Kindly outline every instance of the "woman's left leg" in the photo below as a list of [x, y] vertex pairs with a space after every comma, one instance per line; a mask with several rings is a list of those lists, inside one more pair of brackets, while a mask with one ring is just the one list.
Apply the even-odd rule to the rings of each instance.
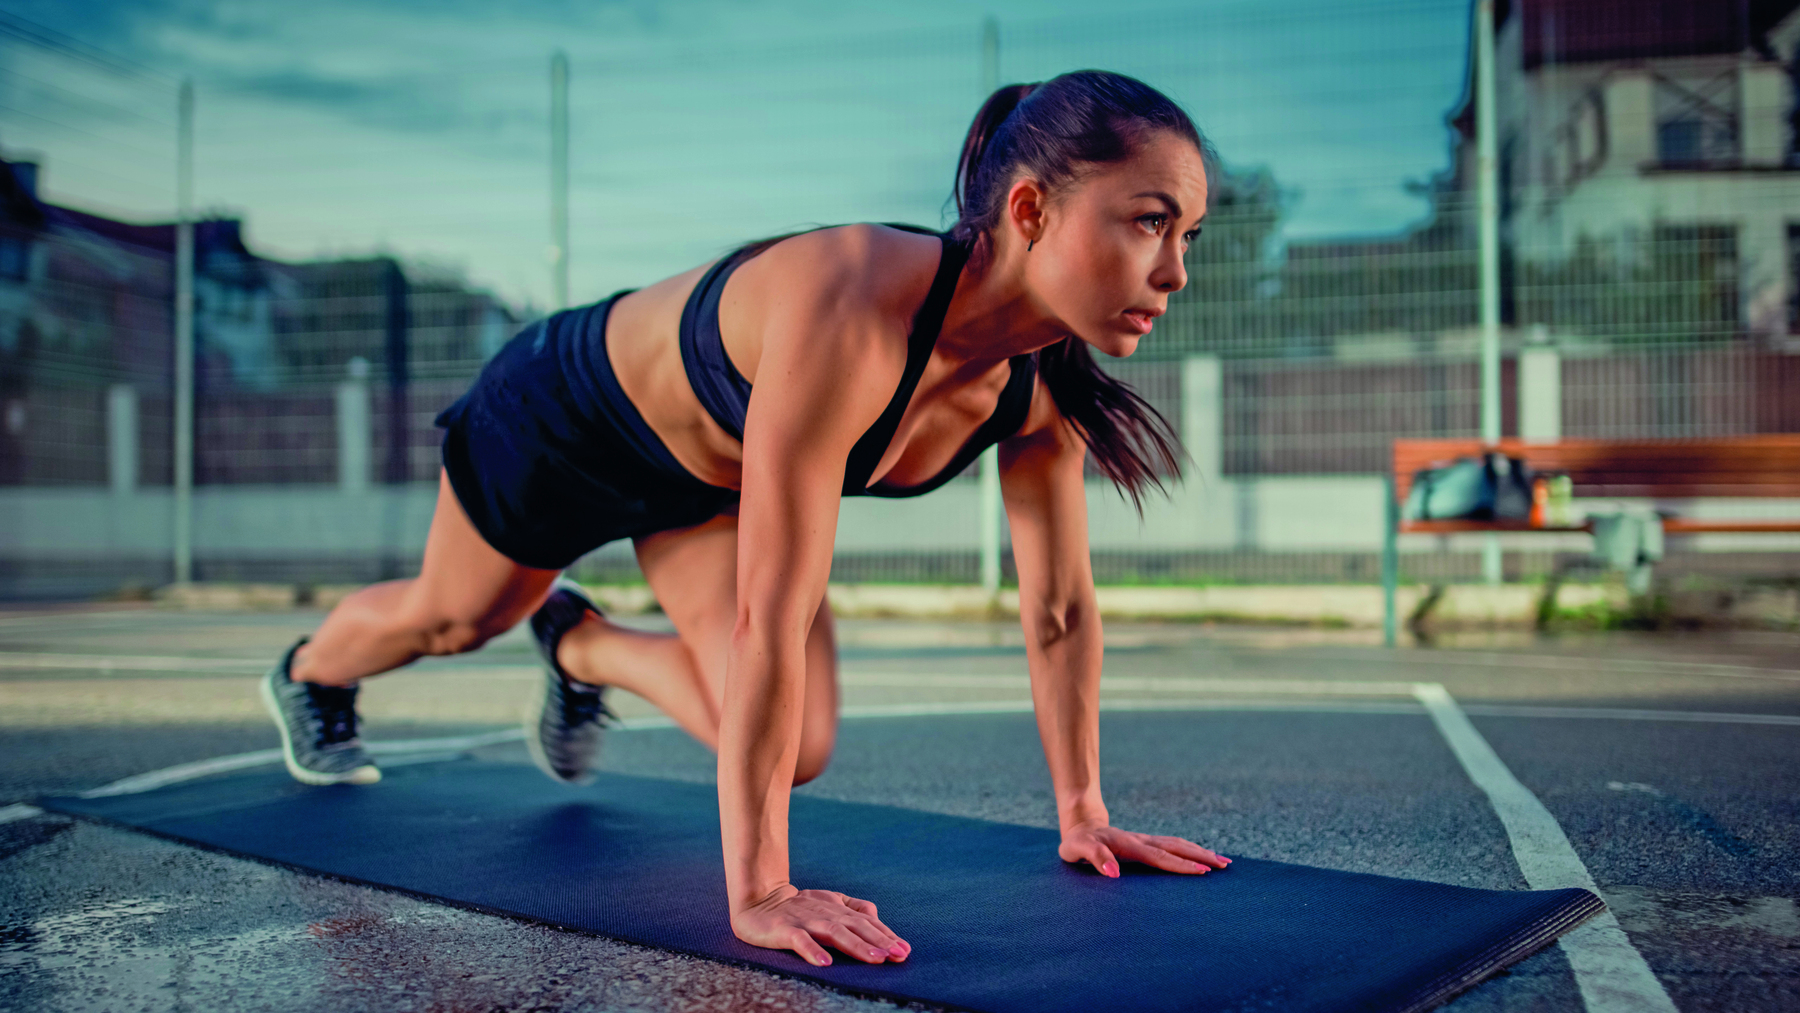
[[[558, 661], [573, 679], [589, 684], [618, 686], [650, 701], [708, 748], [717, 749], [727, 654], [737, 615], [736, 589], [737, 517], [727, 513], [693, 527], [655, 533], [637, 540], [637, 558], [658, 601], [677, 629], [674, 635], [632, 630], [591, 614], [563, 636], [557, 651]], [[804, 783], [822, 773], [834, 748], [838, 711], [838, 694], [834, 626], [828, 603], [821, 601], [806, 642], [806, 701], [800, 754], [794, 783]]]

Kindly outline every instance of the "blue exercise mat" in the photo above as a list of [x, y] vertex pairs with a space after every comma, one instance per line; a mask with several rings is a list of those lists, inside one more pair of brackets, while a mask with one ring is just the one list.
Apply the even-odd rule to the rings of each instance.
[[304, 787], [277, 770], [197, 781], [130, 796], [42, 799], [44, 809], [101, 820], [222, 851], [471, 908], [767, 969], [855, 992], [991, 1013], [1076, 1011], [1411, 1011], [1428, 1009], [1528, 955], [1602, 909], [1601, 899], [1586, 890], [1492, 891], [1244, 858], [1205, 876], [1170, 875], [1129, 864], [1117, 881], [1057, 860], [1055, 831], [878, 806], [794, 797], [791, 811], [793, 880], [875, 900], [884, 920], [915, 947], [905, 963], [868, 966], [838, 954], [827, 969], [736, 941], [728, 926], [715, 793], [711, 786], [617, 775], [572, 790], [523, 765], [469, 760], [399, 767], [374, 786]]

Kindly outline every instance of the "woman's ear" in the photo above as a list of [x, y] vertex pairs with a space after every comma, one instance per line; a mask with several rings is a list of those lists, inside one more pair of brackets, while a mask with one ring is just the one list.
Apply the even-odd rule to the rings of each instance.
[[1046, 195], [1037, 183], [1029, 179], [1019, 179], [1008, 191], [1003, 226], [1020, 241], [1030, 245], [1041, 239], [1046, 225]]

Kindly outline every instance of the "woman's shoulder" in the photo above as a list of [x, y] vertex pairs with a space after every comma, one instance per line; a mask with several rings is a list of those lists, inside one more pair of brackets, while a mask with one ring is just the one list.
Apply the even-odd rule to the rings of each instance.
[[909, 231], [878, 223], [857, 223], [818, 229], [788, 237], [757, 254], [737, 271], [781, 287], [784, 291], [809, 292], [828, 299], [847, 311], [854, 306], [882, 314], [899, 313], [908, 321], [926, 297], [938, 267], [944, 243], [936, 233]]

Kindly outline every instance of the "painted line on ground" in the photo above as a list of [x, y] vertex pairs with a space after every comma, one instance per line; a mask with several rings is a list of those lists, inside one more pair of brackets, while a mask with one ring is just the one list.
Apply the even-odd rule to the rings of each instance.
[[[1472, 782], [1487, 795], [1508, 836], [1515, 858], [1529, 886], [1539, 890], [1581, 888], [1600, 893], [1595, 881], [1549, 810], [1511, 772], [1440, 683], [1418, 683], [1413, 694], [1424, 707]], [[1563, 936], [1559, 941], [1570, 963], [1588, 1013], [1675, 1013], [1677, 1009], [1641, 954], [1630, 941], [1610, 909]]]
[[[1106, 676], [1101, 679], [1101, 691], [1207, 693], [1260, 692], [1283, 695], [1328, 696], [1411, 696], [1412, 682], [1384, 681], [1258, 679], [1228, 679], [1181, 677]], [[1030, 689], [1030, 680], [1028, 675], [840, 671], [839, 684], [848, 687], [954, 688], [987, 688]]]
[[128, 656], [0, 652], [0, 669], [49, 669], [155, 671], [240, 671], [251, 672], [266, 671], [272, 663], [270, 659], [247, 659], [132, 655]]
[[1658, 721], [1800, 727], [1800, 715], [1683, 711], [1644, 709], [1486, 704], [1460, 704], [1465, 713], [1472, 716], [1641, 721]]
[[1673, 676], [1742, 678], [1776, 681], [1800, 681], [1800, 670], [1683, 661], [1523, 655], [1445, 651], [1439, 652], [1391, 651], [1388, 659], [1414, 664], [1537, 669], [1554, 671], [1605, 672], [1623, 674], [1651, 674]]
[[[181, 764], [125, 778], [78, 794], [81, 798], [95, 798], [138, 793], [206, 776], [282, 762], [284, 753], [279, 749], [267, 749]], [[460, 737], [367, 742], [365, 748], [375, 756], [401, 756], [414, 753], [432, 753], [453, 755], [473, 749], [519, 740], [524, 734], [519, 728]]]
[[140, 617], [155, 610], [147, 608], [84, 609], [34, 612], [22, 614], [15, 613], [0, 617], [0, 627], [41, 623], [47, 620], [79, 618], [115, 618], [133, 616]]

